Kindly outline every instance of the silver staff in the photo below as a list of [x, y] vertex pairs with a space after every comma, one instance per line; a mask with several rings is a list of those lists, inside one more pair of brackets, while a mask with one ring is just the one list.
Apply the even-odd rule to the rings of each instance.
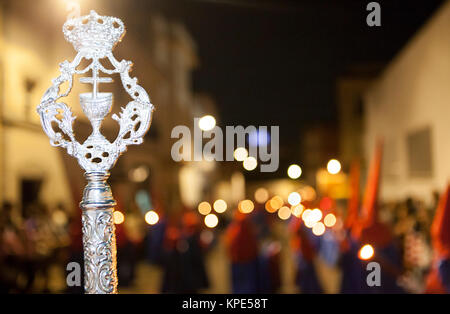
[[[118, 157], [127, 149], [127, 145], [137, 145], [143, 142], [142, 138], [149, 128], [154, 108], [145, 90], [137, 84], [137, 79], [129, 76], [132, 63], [125, 60], [117, 61], [112, 53], [114, 46], [121, 40], [125, 33], [124, 23], [118, 18], [98, 15], [94, 10], [88, 15], [67, 20], [63, 27], [64, 38], [73, 45], [78, 54], [72, 62], [66, 61], [60, 63], [61, 75], [52, 81], [53, 85], [46, 91], [37, 109], [43, 129], [49, 137], [51, 145], [65, 147], [69, 155], [76, 158], [83, 169], [88, 183], [85, 188], [81, 204], [85, 273], [85, 293], [117, 293], [117, 278], [115, 229], [113, 221], [113, 211], [116, 204], [108, 183], [109, 171], [114, 165]], [[108, 75], [119, 74], [124, 88], [132, 99], [121, 111], [119, 115], [115, 114], [111, 117], [121, 125], [118, 136], [112, 144], [100, 132], [100, 126], [106, 115], [111, 111], [113, 98], [111, 93], [98, 92], [98, 84], [112, 82], [111, 77], [101, 77], [100, 72]], [[93, 133], [81, 144], [75, 140], [72, 126], [75, 119], [69, 107], [58, 99], [68, 96], [72, 88], [74, 74], [86, 74], [90, 69], [93, 77], [81, 77], [80, 82], [92, 84], [92, 92], [79, 95], [80, 103], [83, 111], [92, 124]], [[114, 68], [109, 70], [98, 61], [104, 58], [108, 59]], [[83, 58], [92, 61], [85, 69], [77, 69]], [[60, 85], [67, 82], [69, 86], [65, 92], [60, 92]], [[54, 130], [51, 122], [55, 122], [60, 130]]]

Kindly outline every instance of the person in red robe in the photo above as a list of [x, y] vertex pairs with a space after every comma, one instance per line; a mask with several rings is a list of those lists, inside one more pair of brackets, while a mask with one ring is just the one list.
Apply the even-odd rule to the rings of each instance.
[[434, 251], [434, 256], [432, 266], [426, 280], [426, 286], [425, 293], [434, 294], [439, 294], [450, 293], [450, 183], [446, 190], [441, 196], [431, 228], [432, 243]]
[[258, 254], [259, 250], [256, 232], [253, 224], [248, 214], [244, 214], [236, 210], [233, 220], [227, 228], [225, 236], [225, 242], [231, 263], [232, 285], [232, 293], [257, 293], [259, 288], [258, 275]]
[[[402, 263], [400, 251], [393, 238], [390, 228], [384, 223], [379, 220], [378, 213], [378, 197], [383, 149], [383, 142], [379, 141], [376, 146], [374, 157], [370, 166], [368, 179], [361, 210], [361, 217], [358, 222], [352, 228], [352, 236], [355, 240], [355, 244], [358, 251], [365, 245], [371, 245], [374, 250], [374, 256], [366, 260], [361, 260], [362, 269], [357, 270], [363, 275], [361, 282], [360, 292], [367, 293], [404, 293], [403, 289], [397, 284], [397, 278], [401, 275], [402, 267]], [[371, 287], [367, 285], [366, 278], [368, 274], [366, 268], [367, 264], [373, 261], [379, 263], [381, 272], [381, 285]]]

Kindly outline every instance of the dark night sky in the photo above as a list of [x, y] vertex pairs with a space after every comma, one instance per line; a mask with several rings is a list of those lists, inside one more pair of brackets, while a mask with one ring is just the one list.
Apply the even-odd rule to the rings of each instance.
[[366, 23], [366, 5], [371, 1], [331, 0], [266, 1], [234, 0], [152, 0], [139, 3], [150, 11], [160, 11], [166, 17], [183, 22], [197, 43], [200, 65], [194, 74], [194, 90], [209, 92], [216, 99], [221, 117], [220, 125], [280, 125], [281, 145], [300, 140], [301, 129], [311, 123], [326, 122], [336, 123], [335, 88], [336, 78], [355, 64], [388, 63], [440, 5], [442, 1], [431, 0], [421, 1], [401, 0], [377, 1], [381, 4], [382, 27], [368, 27]]
[[[210, 92], [218, 104], [223, 124], [283, 125], [282, 134], [286, 132], [295, 134], [299, 124], [310, 121], [331, 121], [335, 120], [334, 89], [336, 77], [345, 72], [348, 67], [354, 64], [389, 61], [435, 10], [442, 1], [429, 0], [420, 2], [401, 0], [380, 1], [382, 12], [382, 27], [372, 29], [366, 25], [366, 4], [371, 1], [351, 1], [305, 0], [294, 1], [200, 0], [156, 1], [148, 1], [149, 10], [156, 9], [162, 11], [165, 16], [182, 21], [193, 36], [198, 46], [200, 66], [194, 74], [194, 90]], [[295, 119], [299, 123], [291, 123]]]

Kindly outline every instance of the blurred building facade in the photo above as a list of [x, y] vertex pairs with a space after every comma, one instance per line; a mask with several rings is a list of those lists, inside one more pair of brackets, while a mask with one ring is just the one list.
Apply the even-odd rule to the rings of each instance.
[[302, 177], [308, 184], [315, 185], [317, 171], [326, 167], [328, 161], [333, 158], [336, 158], [338, 153], [338, 139], [337, 126], [334, 124], [318, 124], [316, 125], [312, 125], [304, 129], [302, 133], [301, 150], [301, 154], [303, 162], [301, 163], [302, 171]]
[[364, 132], [365, 128], [364, 121], [364, 95], [380, 72], [381, 65], [377, 64], [358, 64], [349, 68], [346, 73], [338, 78], [336, 85], [336, 101], [338, 116], [339, 152], [338, 156], [345, 169], [348, 169], [349, 165], [356, 159], [365, 165], [364, 144]]
[[450, 2], [446, 2], [393, 60], [365, 95], [365, 135], [364, 139], [366, 160], [372, 156], [377, 138], [383, 138], [384, 144], [381, 196], [385, 201], [402, 199], [413, 194], [427, 202], [431, 201], [432, 192], [436, 190], [442, 191], [448, 182], [450, 175], [450, 148], [448, 144], [450, 107], [450, 40]]

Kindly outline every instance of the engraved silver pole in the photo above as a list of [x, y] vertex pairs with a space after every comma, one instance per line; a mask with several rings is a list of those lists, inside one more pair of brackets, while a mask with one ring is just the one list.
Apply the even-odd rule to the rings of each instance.
[[[88, 183], [85, 189], [81, 203], [85, 270], [85, 293], [117, 293], [116, 244], [113, 217], [115, 203], [110, 187], [107, 182], [109, 171], [114, 165], [119, 156], [126, 151], [128, 145], [137, 145], [142, 143], [144, 134], [149, 130], [154, 108], [146, 91], [137, 84], [137, 79], [129, 76], [132, 63], [125, 60], [117, 61], [113, 55], [112, 50], [125, 34], [124, 22], [117, 18], [98, 15], [94, 10], [89, 15], [70, 19], [63, 26], [64, 37], [74, 46], [77, 54], [72, 62], [66, 61], [60, 63], [61, 75], [54, 79], [51, 87], [46, 91], [37, 109], [43, 129], [50, 139], [50, 145], [66, 148], [68, 154], [76, 158], [83, 169]], [[132, 99], [121, 111], [119, 115], [115, 114], [111, 117], [119, 123], [119, 134], [112, 144], [100, 133], [100, 127], [103, 120], [111, 111], [113, 100], [113, 94], [99, 92], [98, 84], [112, 82], [111, 77], [100, 76], [100, 72], [107, 75], [119, 74], [124, 89]], [[93, 131], [82, 145], [76, 140], [73, 131], [73, 123], [75, 119], [69, 107], [59, 99], [69, 95], [72, 88], [74, 75], [87, 74], [90, 70], [92, 77], [81, 77], [79, 82], [92, 84], [92, 92], [79, 95], [81, 108], [91, 123]], [[107, 58], [114, 68], [105, 68], [99, 60]], [[83, 69], [77, 69], [83, 59], [93, 61]], [[68, 83], [68, 89], [61, 93], [60, 86], [64, 83]], [[58, 130], [53, 129], [56, 123]]]
[[116, 247], [115, 230], [113, 219], [113, 213], [116, 203], [112, 195], [111, 189], [106, 181], [109, 176], [109, 173], [94, 172], [85, 174], [88, 183], [84, 191], [82, 202], [79, 204], [82, 210], [83, 246], [84, 251], [85, 287], [85, 292], [92, 294], [117, 293]]

